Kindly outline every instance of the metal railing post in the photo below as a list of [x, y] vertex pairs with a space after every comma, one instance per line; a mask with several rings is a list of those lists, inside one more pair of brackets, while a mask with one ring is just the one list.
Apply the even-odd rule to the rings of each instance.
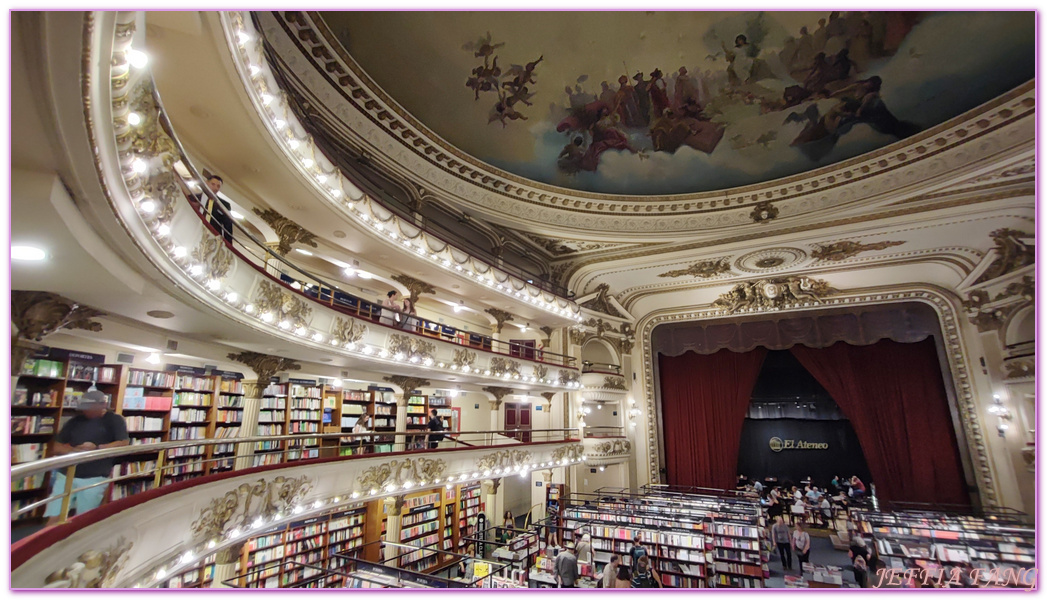
[[71, 496], [74, 484], [76, 465], [74, 464], [66, 468], [65, 473], [65, 483], [64, 490], [59, 518], [59, 523], [65, 523], [68, 519], [68, 515], [71, 502]]
[[162, 483], [162, 472], [165, 460], [166, 451], [160, 451], [158, 454], [157, 461], [154, 478], [154, 488], [159, 488]]

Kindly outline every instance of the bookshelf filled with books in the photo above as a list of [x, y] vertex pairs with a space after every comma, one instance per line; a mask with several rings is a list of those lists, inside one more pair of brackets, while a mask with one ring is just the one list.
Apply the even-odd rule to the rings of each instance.
[[[344, 433], [351, 433], [361, 419], [366, 423], [373, 415], [374, 408], [373, 403], [373, 392], [364, 390], [344, 390], [342, 393], [339, 417], [340, 431]], [[364, 442], [350, 438], [341, 438], [340, 455], [346, 455], [357, 454], [363, 451]]]
[[[263, 391], [259, 406], [256, 436], [265, 436], [286, 435], [286, 430], [285, 426], [287, 417], [288, 383], [273, 383], [269, 384]], [[281, 454], [284, 449], [284, 443], [279, 441], [255, 442], [254, 455], [254, 466], [277, 464], [281, 461]]]
[[[223, 373], [218, 376], [218, 388], [215, 406], [215, 425], [213, 437], [223, 439], [232, 439], [240, 436], [244, 412], [244, 387], [239, 373]], [[210, 473], [217, 473], [231, 470], [234, 464], [237, 445], [233, 443], [211, 445], [211, 451]]]
[[[290, 379], [287, 418], [287, 434], [320, 433], [323, 419], [323, 409], [322, 405], [323, 387], [315, 381], [310, 380]], [[289, 442], [288, 460], [298, 460], [319, 457], [319, 438], [306, 438]]]
[[477, 483], [459, 487], [458, 493], [459, 499], [458, 521], [459, 551], [465, 550], [465, 543], [464, 538], [471, 537], [475, 534], [477, 525], [478, 515], [482, 510], [481, 501], [481, 485]]

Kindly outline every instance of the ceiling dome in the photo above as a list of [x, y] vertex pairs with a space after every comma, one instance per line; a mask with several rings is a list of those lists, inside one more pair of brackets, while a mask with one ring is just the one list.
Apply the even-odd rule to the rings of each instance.
[[871, 151], [941, 123], [1034, 78], [1035, 19], [1032, 12], [927, 13], [890, 12], [324, 12], [325, 23], [369, 76], [408, 112], [451, 145], [499, 169], [538, 182], [585, 192], [634, 195], [695, 193], [751, 185], [824, 167]]

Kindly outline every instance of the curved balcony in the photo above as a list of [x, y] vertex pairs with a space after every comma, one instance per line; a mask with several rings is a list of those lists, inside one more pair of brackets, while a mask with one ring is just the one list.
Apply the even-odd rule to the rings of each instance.
[[567, 291], [532, 275], [511, 273], [496, 261], [480, 259], [461, 246], [446, 240], [439, 233], [429, 231], [415, 223], [413, 216], [400, 215], [360, 189], [350, 176], [346, 175], [312, 138], [282, 96], [278, 83], [265, 58], [264, 38], [255, 27], [248, 12], [220, 13], [220, 20], [233, 63], [260, 121], [285, 158], [335, 211], [364, 230], [402, 242], [436, 267], [485, 286], [486, 290], [514, 301], [523, 301], [555, 318], [578, 322], [583, 319], [576, 303], [563, 295]]
[[[203, 204], [221, 205], [208, 188], [195, 195], [186, 185], [203, 180], [181, 146], [147, 72], [130, 66], [134, 14], [119, 13], [118, 35], [111, 45], [113, 60], [92, 62], [99, 71], [89, 81], [108, 81], [111, 87], [95, 90], [109, 101], [90, 104], [89, 130], [99, 148], [96, 166], [107, 188], [114, 213], [148, 259], [179, 287], [220, 314], [251, 328], [326, 353], [337, 353], [368, 365], [396, 366], [397, 372], [427, 377], [444, 375], [475, 382], [511, 382], [522, 389], [571, 389], [579, 386], [571, 357], [544, 351], [539, 355], [515, 352], [512, 345], [481, 335], [464, 332], [415, 316], [394, 313], [339, 289], [338, 285], [301, 268], [234, 223], [231, 242], [218, 235]], [[462, 268], [463, 256], [452, 247], [394, 222], [377, 211], [367, 217], [379, 231], [395, 224], [399, 233], [389, 230], [389, 237], [417, 249], [418, 253]], [[530, 294], [549, 311], [566, 315], [577, 309], [570, 303], [549, 297], [538, 300], [542, 293], [488, 267], [481, 276], [488, 285], [514, 289], [518, 294]], [[336, 189], [356, 195], [347, 181]]]
[[[61, 514], [68, 514], [70, 494], [87, 488], [72, 488], [77, 465], [100, 459], [152, 458], [153, 466], [131, 476], [153, 477], [156, 488], [114, 501], [23, 539], [12, 546], [12, 586], [18, 588], [44, 587], [53, 584], [74, 587], [159, 587], [205, 558], [241, 544], [266, 529], [379, 500], [416, 492], [515, 476], [530, 478], [532, 471], [584, 463], [588, 458], [573, 429], [531, 430], [531, 441], [523, 444], [509, 437], [514, 431], [457, 432], [434, 449], [339, 456], [343, 448], [369, 449], [374, 434], [311, 434], [282, 436], [206, 439], [114, 448], [77, 453], [14, 466], [12, 481], [58, 469], [66, 473], [66, 487], [23, 511], [50, 501], [62, 503]], [[181, 449], [237, 443], [237, 456], [172, 463], [168, 455]], [[230, 470], [165, 484], [164, 473], [176, 469], [206, 468], [215, 461], [231, 461]], [[280, 445], [280, 463], [252, 467], [251, 448], [257, 443]], [[321, 439], [321, 456], [304, 460], [296, 458], [296, 443], [308, 438]], [[72, 566], [90, 552], [106, 557], [100, 570], [88, 574]], [[130, 476], [121, 476], [94, 483], [103, 487]], [[416, 431], [382, 433], [391, 436], [418, 436]]]

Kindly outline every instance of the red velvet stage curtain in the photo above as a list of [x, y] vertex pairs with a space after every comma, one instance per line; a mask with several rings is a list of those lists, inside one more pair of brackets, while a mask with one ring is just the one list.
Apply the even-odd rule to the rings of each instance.
[[837, 403], [854, 427], [877, 489], [877, 496], [883, 500], [970, 505], [963, 472], [934, 340], [929, 338], [920, 342], [908, 344], [885, 340], [866, 346], [855, 346], [840, 342], [826, 348], [814, 349], [799, 345], [790, 349], [803, 366], [815, 377]]
[[758, 348], [745, 353], [736, 353], [726, 349], [707, 355], [700, 355], [690, 351], [675, 357], [659, 355], [659, 370], [668, 484], [733, 489], [736, 482], [740, 438], [752, 391], [766, 355], [766, 349]]

